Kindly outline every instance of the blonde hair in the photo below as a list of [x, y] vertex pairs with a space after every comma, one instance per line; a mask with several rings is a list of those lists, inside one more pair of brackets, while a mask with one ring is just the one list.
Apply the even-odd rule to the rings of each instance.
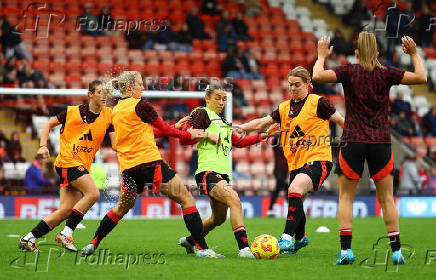
[[365, 71], [373, 71], [377, 67], [383, 67], [378, 60], [377, 55], [378, 50], [376, 38], [374, 34], [366, 31], [359, 32], [359, 35], [357, 41], [357, 48], [359, 56], [359, 64], [363, 67]]
[[308, 70], [301, 66], [297, 66], [290, 71], [287, 76], [288, 78], [291, 77], [298, 77], [302, 79], [304, 83], [309, 83], [311, 88], [313, 88], [313, 86], [311, 82], [311, 78], [310, 73]]
[[120, 91], [123, 97], [132, 96], [133, 92], [128, 90], [130, 86], [130, 89], [135, 84], [136, 78], [136, 77], [141, 74], [137, 71], [123, 71], [118, 78], [117, 78], [113, 80], [112, 85]]
[[114, 82], [116, 82], [116, 78], [115, 78], [103, 84], [102, 90], [101, 91], [101, 95], [105, 97], [110, 96], [112, 95], [115, 89]]

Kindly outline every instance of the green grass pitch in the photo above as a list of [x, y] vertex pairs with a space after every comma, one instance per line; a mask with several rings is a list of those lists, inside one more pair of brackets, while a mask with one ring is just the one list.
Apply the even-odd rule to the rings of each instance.
[[[414, 251], [406, 266], [393, 266], [390, 258], [387, 266], [382, 264], [388, 247], [385, 239], [376, 246], [376, 261], [381, 264], [374, 265], [374, 254], [373, 245], [378, 238], [386, 235], [382, 220], [378, 218], [355, 219], [353, 230], [353, 250], [357, 258], [352, 266], [333, 266], [339, 247], [336, 219], [312, 219], [308, 218], [307, 233], [311, 244], [294, 255], [281, 255], [275, 260], [259, 260], [239, 259], [237, 247], [229, 221], [217, 228], [207, 236], [208, 246], [225, 255], [226, 259], [199, 259], [192, 255], [186, 255], [185, 250], [177, 245], [178, 239], [188, 233], [182, 219], [156, 220], [123, 220], [101, 244], [99, 248], [118, 256], [104, 260], [103, 256], [85, 259], [74, 253], [63, 251], [54, 240], [54, 236], [62, 229], [63, 224], [47, 235], [46, 241], [39, 244], [42, 251], [35, 266], [35, 254], [21, 252], [17, 247], [18, 237], [8, 237], [8, 235], [24, 235], [39, 221], [33, 220], [0, 220], [0, 279], [170, 279], [337, 279], [436, 279], [436, 224], [434, 219], [401, 219], [401, 241], [409, 247], [407, 254]], [[245, 220], [249, 241], [261, 234], [267, 233], [279, 237], [284, 227], [284, 219], [253, 218]], [[76, 247], [80, 248], [87, 244], [93, 235], [99, 221], [84, 220], [85, 229], [77, 229], [74, 234]], [[318, 226], [327, 226], [331, 233], [315, 233]], [[126, 264], [127, 258], [129, 262], [128, 268]]]

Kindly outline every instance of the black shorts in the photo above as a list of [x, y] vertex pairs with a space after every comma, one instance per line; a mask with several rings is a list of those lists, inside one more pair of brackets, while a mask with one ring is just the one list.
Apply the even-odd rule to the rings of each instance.
[[154, 194], [158, 194], [162, 183], [167, 183], [176, 176], [176, 172], [172, 169], [164, 162], [160, 160], [148, 163], [141, 164], [132, 168], [122, 171], [122, 190], [127, 193], [135, 194], [139, 194], [143, 192], [145, 185], [152, 190]]
[[298, 169], [292, 170], [290, 173], [290, 184], [295, 179], [296, 175], [301, 173], [306, 174], [311, 178], [313, 186], [313, 191], [318, 191], [327, 177], [328, 177], [331, 171], [332, 167], [332, 163], [328, 161], [316, 161], [307, 163], [302, 167]]
[[393, 154], [391, 148], [391, 144], [372, 144], [368, 143], [346, 142], [341, 145], [339, 153], [339, 163], [334, 173], [343, 174], [350, 179], [360, 179], [363, 173], [365, 160], [366, 160], [368, 165], [370, 176], [373, 179], [383, 179], [388, 175], [393, 173]]
[[82, 176], [82, 175], [89, 174], [88, 170], [83, 166], [75, 166], [77, 167], [73, 167], [65, 168], [55, 167], [56, 171], [59, 176], [61, 180], [61, 182], [60, 186], [62, 187], [66, 187], [70, 185], [70, 182], [75, 180]]
[[204, 195], [208, 195], [212, 189], [216, 186], [217, 183], [223, 180], [224, 180], [228, 183], [230, 182], [229, 178], [227, 174], [222, 174], [211, 171], [205, 171], [199, 173], [195, 175], [196, 182], [199, 189], [200, 194]]

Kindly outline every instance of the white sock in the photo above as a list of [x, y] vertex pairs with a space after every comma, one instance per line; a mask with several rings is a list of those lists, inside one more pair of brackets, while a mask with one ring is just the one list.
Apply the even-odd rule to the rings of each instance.
[[288, 241], [292, 241], [292, 236], [288, 235], [290, 234], [283, 233], [281, 237], [286, 240]]
[[67, 226], [65, 226], [63, 230], [61, 232], [62, 235], [67, 236], [72, 236], [73, 230]]
[[32, 233], [33, 232], [29, 232], [26, 236], [23, 237], [24, 240], [32, 241], [36, 239]]
[[347, 252], [347, 250], [341, 250], [342, 255], [343, 254], [346, 254]]

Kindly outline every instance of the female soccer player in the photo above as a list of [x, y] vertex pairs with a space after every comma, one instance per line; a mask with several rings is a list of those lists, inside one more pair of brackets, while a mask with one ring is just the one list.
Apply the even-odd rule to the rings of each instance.
[[[212, 211], [212, 215], [203, 221], [203, 235], [205, 236], [214, 228], [224, 223], [227, 217], [227, 209], [230, 208], [230, 218], [233, 230], [239, 249], [239, 257], [246, 258], [254, 258], [248, 244], [246, 231], [244, 225], [242, 207], [238, 195], [229, 184], [231, 168], [229, 155], [233, 146], [240, 148], [255, 144], [275, 133], [279, 126], [271, 127], [268, 132], [241, 138], [231, 132], [231, 125], [220, 116], [222, 112], [227, 99], [226, 92], [216, 85], [208, 85], [205, 90], [206, 96], [206, 107], [198, 107], [191, 112], [191, 118], [184, 130], [191, 128], [204, 129], [207, 134], [207, 138], [200, 141], [196, 140], [181, 140], [182, 145], [191, 145], [198, 142], [198, 166], [195, 177], [196, 181], [201, 193], [209, 196]], [[193, 253], [195, 245], [192, 236], [180, 238], [179, 245], [186, 248], [187, 253]]]
[[303, 207], [303, 199], [309, 192], [318, 191], [329, 174], [332, 167], [332, 156], [329, 133], [329, 119], [343, 127], [344, 119], [325, 98], [315, 94], [309, 94], [309, 88], [311, 84], [310, 74], [305, 68], [298, 66], [288, 73], [289, 92], [291, 99], [281, 103], [278, 109], [272, 112], [272, 114], [263, 118], [255, 119], [239, 127], [246, 131], [260, 130], [275, 122], [281, 124], [281, 142], [285, 156], [287, 160], [290, 174], [290, 186], [288, 190], [288, 202], [289, 206], [285, 228], [279, 242], [281, 254], [294, 254], [300, 249], [308, 245], [309, 240], [305, 233], [306, 218]]
[[165, 135], [177, 137], [184, 139], [201, 139], [205, 137], [205, 132], [197, 129], [191, 129], [187, 131], [181, 131], [167, 125], [148, 101], [141, 99], [141, 93], [144, 88], [142, 78], [139, 72], [133, 71], [125, 71], [118, 77], [117, 86], [123, 96], [112, 110], [112, 122], [115, 133], [115, 148], [117, 153], [123, 180], [117, 206], [110, 210], [102, 220], [91, 243], [84, 247], [80, 253], [88, 255], [93, 253], [103, 238], [116, 226], [118, 222], [134, 205], [137, 194], [141, 193], [146, 185], [151, 188], [156, 195], [159, 191], [181, 205], [186, 226], [190, 232], [198, 249], [197, 257], [217, 258], [222, 256], [209, 249], [202, 234], [203, 230], [202, 222], [193, 198], [181, 179], [162, 159], [155, 142], [153, 127], [157, 128], [161, 135]]
[[323, 37], [318, 43], [318, 59], [314, 66], [313, 76], [316, 81], [329, 83], [336, 82], [342, 83], [344, 89], [346, 108], [345, 126], [341, 141], [347, 145], [341, 145], [339, 156], [339, 165], [335, 172], [339, 174], [338, 178], [339, 190], [338, 221], [339, 222], [341, 250], [336, 265], [353, 264], [355, 257], [351, 249], [352, 229], [352, 207], [357, 185], [363, 171], [365, 159], [367, 162], [371, 178], [375, 181], [377, 198], [383, 210], [383, 216], [391, 243], [394, 264], [406, 264], [401, 251], [398, 214], [393, 197], [393, 155], [391, 149], [391, 140], [388, 115], [389, 107], [389, 92], [392, 85], [425, 83], [427, 79], [421, 58], [417, 52], [415, 42], [409, 36], [402, 37], [402, 47], [404, 52], [410, 55], [415, 67], [415, 72], [405, 72], [397, 68], [382, 66], [379, 62], [376, 38], [374, 34], [364, 31], [359, 34], [355, 54], [359, 64], [349, 64], [337, 67], [332, 70], [324, 70], [325, 59], [329, 56], [333, 49], [329, 48], [330, 38]]
[[56, 117], [50, 118], [44, 125], [41, 132], [40, 147], [37, 154], [44, 159], [50, 156], [47, 146], [47, 140], [51, 129], [62, 123], [60, 134], [60, 151], [54, 164], [62, 182], [60, 186], [60, 208], [41, 220], [39, 224], [19, 241], [18, 245], [20, 249], [30, 251], [37, 251], [36, 239], [42, 237], [67, 218], [65, 227], [56, 237], [56, 241], [69, 250], [77, 251], [73, 244], [72, 233], [83, 218], [85, 214], [99, 198], [99, 192], [89, 172], [93, 160], [103, 141], [107, 131], [111, 132], [111, 140], [113, 140], [111, 120], [111, 109], [104, 106], [107, 97], [101, 94], [102, 82], [97, 80], [90, 83], [88, 92], [89, 104], [84, 104], [77, 106], [70, 106]]

